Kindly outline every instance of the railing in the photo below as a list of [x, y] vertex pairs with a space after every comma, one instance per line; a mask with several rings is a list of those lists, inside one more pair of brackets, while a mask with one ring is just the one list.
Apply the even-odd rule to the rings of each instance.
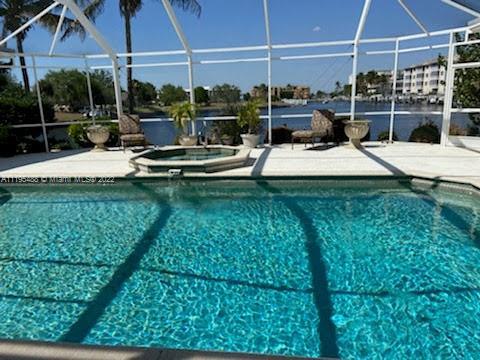
[[[119, 65], [119, 68], [134, 67], [159, 67], [186, 66], [190, 69], [193, 64], [203, 65], [254, 62], [264, 62], [270, 65], [272, 61], [291, 61], [355, 56], [355, 52], [312, 54], [289, 56], [272, 56], [270, 50], [275, 50], [303, 48], [315, 48], [337, 46], [354, 45], [354, 40], [291, 44], [279, 44], [226, 48], [202, 49], [191, 49], [192, 54], [221, 53], [263, 51], [268, 51], [270, 55], [260, 57], [189, 61], [154, 63], [138, 63], [131, 65]], [[393, 73], [398, 73], [398, 59], [400, 54], [443, 48], [449, 48], [450, 70], [454, 69], [479, 67], [480, 63], [454, 64], [453, 57], [455, 47], [473, 43], [476, 41], [466, 41], [454, 43], [453, 34], [457, 32], [470, 32], [470, 27], [458, 28], [432, 32], [428, 34], [417, 34], [393, 38], [361, 39], [358, 44], [385, 43], [390, 43], [394, 42], [396, 46], [394, 50], [367, 51], [358, 51], [357, 55], [378, 55], [391, 54], [395, 56], [395, 67]], [[443, 112], [431, 112], [397, 111], [395, 96], [392, 96], [391, 111], [369, 112], [362, 113], [354, 111], [337, 114], [350, 117], [353, 113], [360, 116], [390, 115], [390, 140], [392, 140], [395, 115], [407, 115], [424, 114], [439, 115], [443, 114], [444, 118], [442, 129], [442, 145], [447, 143], [449, 124], [449, 117], [451, 112], [466, 112], [458, 109], [452, 109], [451, 93], [453, 86], [452, 71], [449, 71], [450, 77], [447, 81], [447, 91], [445, 104]], [[32, 68], [35, 74], [37, 69], [44, 68], [54, 68], [54, 66], [36, 66], [35, 57], [77, 58], [85, 61], [85, 70], [87, 79], [91, 70], [96, 69], [113, 69], [112, 65], [104, 66], [89, 66], [88, 59], [109, 59], [108, 54], [79, 56], [55, 54], [57, 55], [36, 53], [38, 54], [22, 54], [32, 58], [32, 65], [23, 66], [26, 68]], [[400, 42], [437, 36], [450, 35], [450, 44], [444, 44], [400, 49]], [[141, 53], [123, 54], [116, 54], [118, 58], [124, 58], [128, 56], [137, 57], [165, 56], [178, 55], [187, 55], [186, 50], [174, 50], [172, 51], [157, 51]], [[15, 125], [14, 128], [32, 128], [41, 127], [44, 134], [46, 150], [48, 151], [46, 128], [73, 124], [75, 121], [51, 123], [46, 123], [43, 119], [41, 124], [27, 124]], [[262, 116], [263, 119], [292, 118], [309, 118], [311, 114], [287, 114], [279, 115]], [[217, 117], [201, 117], [200, 121], [221, 120], [234, 120], [235, 117]], [[143, 122], [157, 122], [172, 121], [167, 118], [159, 118], [155, 119], [144, 119]], [[37, 86], [37, 94], [42, 120], [43, 116], [41, 94]], [[397, 81], [395, 80], [392, 89], [392, 95], [397, 93]], [[0, 53], [0, 56], [13, 57], [21, 54]], [[0, 68], [23, 68], [20, 66], [4, 65]], [[92, 97], [90, 96], [90, 108], [94, 108]], [[404, 86], [408, 87], [412, 82], [406, 82]], [[352, 104], [355, 104], [355, 96], [352, 96]], [[468, 109], [476, 112], [480, 112], [480, 109]], [[418, 71], [418, 74], [423, 73], [423, 69]], [[269, 131], [271, 128], [271, 121], [269, 121]], [[424, 85], [419, 80], [418, 85]], [[89, 93], [91, 93], [91, 88], [89, 84]], [[269, 115], [272, 110], [269, 106]]]

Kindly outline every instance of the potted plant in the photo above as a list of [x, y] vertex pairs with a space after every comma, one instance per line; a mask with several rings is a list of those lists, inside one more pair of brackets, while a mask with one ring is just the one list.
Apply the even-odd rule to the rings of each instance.
[[193, 146], [197, 145], [197, 140], [198, 140], [196, 135], [189, 135], [189, 124], [195, 120], [196, 114], [196, 110], [195, 105], [187, 102], [179, 103], [172, 105], [169, 112], [177, 128], [181, 130], [182, 134], [178, 138], [180, 145], [185, 146]]
[[10, 128], [10, 127], [6, 125], [0, 124], [0, 157], [7, 157], [14, 156], [16, 152], [16, 140], [15, 136], [11, 133]]
[[245, 146], [250, 148], [254, 148], [258, 145], [260, 141], [260, 137], [259, 133], [261, 125], [260, 113], [259, 109], [259, 105], [257, 101], [249, 101], [241, 107], [239, 111], [238, 118], [237, 122], [240, 127], [248, 129], [246, 134], [241, 134], [242, 141]]

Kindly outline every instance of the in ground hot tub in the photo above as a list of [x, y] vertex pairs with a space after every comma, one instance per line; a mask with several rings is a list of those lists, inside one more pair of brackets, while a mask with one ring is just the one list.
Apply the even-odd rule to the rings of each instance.
[[227, 146], [213, 146], [179, 147], [164, 149], [156, 149], [148, 150], [134, 157], [130, 161], [130, 166], [140, 171], [151, 173], [158, 173], [167, 172], [171, 170], [179, 170], [183, 172], [203, 172], [208, 173], [232, 169], [245, 166], [249, 157], [250, 150]]

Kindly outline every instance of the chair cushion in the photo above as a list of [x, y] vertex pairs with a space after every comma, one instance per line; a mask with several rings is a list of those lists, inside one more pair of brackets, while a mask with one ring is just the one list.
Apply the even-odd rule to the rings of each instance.
[[297, 130], [299, 131], [295, 131], [292, 133], [292, 137], [299, 138], [310, 138], [314, 136], [314, 132], [310, 130]]
[[140, 142], [141, 141], [145, 141], [145, 135], [141, 134], [128, 134], [124, 135], [121, 135], [120, 138], [123, 141], [136, 141]]

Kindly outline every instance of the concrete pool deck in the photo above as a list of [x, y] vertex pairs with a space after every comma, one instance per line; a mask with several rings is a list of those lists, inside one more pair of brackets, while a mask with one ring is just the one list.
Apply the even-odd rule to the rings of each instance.
[[[0, 342], [0, 360], [267, 360], [308, 360], [307, 358], [282, 356], [256, 355], [229, 353], [177, 350], [172, 350], [152, 348], [120, 347], [98, 346], [91, 346], [61, 343], [54, 343], [30, 341], [20, 341], [4, 340]], [[327, 358], [317, 358], [319, 359], [328, 360]]]
[[[468, 183], [480, 189], [480, 149], [472, 149], [453, 147], [443, 148], [439, 145], [400, 142], [389, 145], [377, 142], [368, 142], [362, 150], [351, 149], [345, 146], [320, 146], [310, 149], [298, 144], [293, 150], [289, 144], [261, 148], [252, 150], [250, 162], [245, 167], [207, 174], [185, 174], [185, 176], [201, 177], [244, 178], [258, 177], [307, 176], [325, 177], [346, 176], [414, 176], [432, 179]], [[92, 177], [143, 178], [158, 177], [162, 174], [150, 174], [136, 171], [128, 165], [128, 160], [137, 154], [129, 150], [125, 152], [117, 149], [106, 152], [91, 152], [87, 150], [72, 150], [48, 154], [44, 153], [23, 155], [7, 158], [0, 158], [0, 177]]]

